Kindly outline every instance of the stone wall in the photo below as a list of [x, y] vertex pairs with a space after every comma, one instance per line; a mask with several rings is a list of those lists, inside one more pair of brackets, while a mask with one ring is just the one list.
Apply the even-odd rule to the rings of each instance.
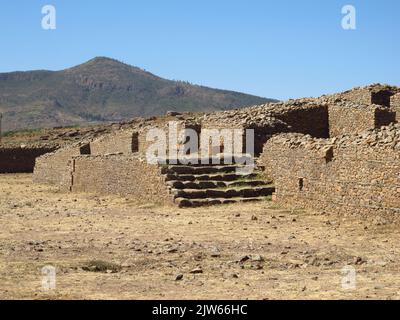
[[[346, 206], [355, 211], [373, 212], [371, 208], [387, 212], [395, 212], [398, 208], [398, 173], [399, 154], [396, 127], [394, 136], [386, 129], [364, 132], [368, 129], [379, 128], [395, 121], [394, 108], [389, 107], [390, 103], [399, 107], [399, 88], [377, 85], [347, 91], [343, 93], [315, 98], [299, 99], [235, 110], [196, 115], [186, 118], [182, 116], [156, 118], [119, 126], [119, 130], [92, 141], [86, 140], [36, 159], [34, 182], [60, 185], [63, 190], [129, 195], [147, 202], [159, 199], [166, 203], [172, 203], [157, 165], [149, 165], [144, 159], [148, 147], [155, 142], [147, 141], [147, 134], [150, 129], [162, 129], [167, 143], [167, 157], [171, 145], [167, 135], [173, 132], [169, 125], [171, 120], [178, 124], [176, 130], [193, 129], [201, 136], [208, 129], [254, 129], [255, 156], [260, 155], [260, 165], [265, 167], [265, 178], [275, 180], [277, 187], [276, 198], [280, 201], [317, 209], [322, 208], [334, 211], [347, 210]], [[223, 152], [225, 143], [223, 137], [216, 148], [210, 148], [210, 141], [199, 148], [207, 148], [211, 154]], [[176, 147], [181, 148], [185, 141], [177, 141]], [[363, 132], [359, 138], [353, 134]], [[289, 136], [280, 134], [292, 131]], [[318, 138], [336, 137], [332, 140]]]
[[52, 153], [46, 154], [36, 159], [33, 177], [34, 182], [44, 184], [50, 184], [62, 186], [64, 188], [68, 188], [70, 176], [70, 171], [71, 171], [69, 162], [73, 156], [76, 156], [84, 154], [90, 154], [90, 144], [82, 142], [58, 150]]
[[95, 140], [90, 143], [90, 154], [95, 155], [99, 155], [111, 153], [121, 153], [128, 154], [138, 152], [138, 133], [132, 130], [120, 130], [114, 132], [110, 134], [105, 135], [100, 138]]
[[[149, 126], [141, 129], [138, 133], [138, 151], [143, 155], [145, 155], [149, 147], [154, 144], [158, 140], [151, 141], [146, 139], [149, 131], [150, 130], [159, 129], [165, 134], [166, 142], [166, 149], [167, 155], [170, 148], [170, 144], [169, 137], [175, 135], [175, 129], [178, 135], [177, 143], [176, 147], [179, 148], [183, 145], [183, 141], [179, 138], [179, 134], [183, 133], [186, 129], [190, 129], [195, 131], [200, 138], [201, 127], [197, 124], [190, 121], [179, 121], [175, 120], [161, 123], [156, 125]], [[170, 128], [171, 121], [176, 128]]]
[[349, 103], [339, 103], [329, 106], [329, 136], [332, 137], [338, 136], [346, 134], [358, 133], [369, 129], [378, 128], [389, 124], [395, 122], [395, 113], [394, 109], [384, 107], [376, 105], [365, 105]]
[[378, 84], [374, 84], [369, 86], [364, 87], [360, 87], [349, 90], [339, 94], [333, 95], [342, 99], [350, 101], [361, 104], [374, 104], [383, 106], [390, 107], [390, 102], [391, 96], [399, 92], [399, 88], [391, 86]]
[[[370, 89], [368, 88], [357, 88], [345, 92], [340, 96], [346, 100], [348, 100], [356, 103], [368, 105], [373, 103], [373, 98], [372, 100], [373, 95]], [[383, 102], [384, 99], [379, 99]]]
[[116, 194], [124, 196], [131, 196], [137, 199], [141, 202], [169, 204], [173, 204], [173, 198], [168, 192], [161, 169], [158, 165], [149, 165], [146, 160], [138, 155], [106, 155], [104, 156], [77, 156], [72, 159], [72, 177], [70, 190], [74, 192], [83, 192], [103, 194]]
[[262, 152], [262, 147], [266, 141], [275, 134], [285, 132], [297, 132], [306, 134], [310, 134], [317, 137], [329, 137], [329, 129], [327, 105], [316, 103], [310, 99], [300, 99], [298, 100], [293, 100], [283, 103], [276, 103], [229, 111], [206, 114], [201, 121], [202, 129], [253, 129], [255, 138], [255, 154], [258, 155]]
[[286, 123], [291, 128], [291, 132], [309, 134], [314, 137], [325, 138], [329, 137], [328, 109], [326, 105], [316, 103], [304, 103], [300, 100], [293, 103], [288, 102], [289, 108], [285, 109], [283, 113], [275, 112], [274, 117]]
[[279, 135], [270, 140], [265, 146], [263, 154], [260, 159], [260, 164], [266, 167], [266, 175], [272, 176], [276, 187], [275, 201], [285, 206], [307, 208], [338, 213], [359, 214], [391, 214], [400, 213], [400, 125], [393, 125], [377, 130], [367, 131], [359, 135], [345, 136], [332, 139], [315, 139], [308, 136], [294, 135]]
[[328, 137], [329, 132], [328, 115], [327, 105], [311, 99], [298, 99], [280, 103], [274, 103], [247, 108], [229, 111], [212, 113], [204, 116], [201, 122], [202, 128], [269, 128], [278, 122], [286, 124], [294, 132], [309, 134], [318, 137]]
[[400, 122], [400, 93], [391, 97], [391, 105], [396, 111], [396, 118], [397, 122]]
[[0, 173], [30, 173], [34, 171], [35, 161], [36, 159], [44, 154], [55, 151], [56, 147], [4, 147], [0, 148]]

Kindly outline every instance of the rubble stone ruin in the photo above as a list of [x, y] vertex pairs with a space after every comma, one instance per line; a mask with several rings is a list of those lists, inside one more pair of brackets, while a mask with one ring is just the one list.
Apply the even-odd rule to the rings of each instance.
[[[357, 88], [342, 93], [313, 98], [298, 99], [229, 111], [200, 114], [170, 114], [165, 117], [144, 120], [96, 139], [82, 141], [37, 158], [34, 173], [34, 182], [55, 184], [65, 191], [129, 195], [141, 200], [185, 207], [272, 199], [284, 206], [357, 213], [372, 213], [378, 211], [391, 214], [400, 212], [400, 126], [398, 122], [400, 111], [400, 88], [386, 85], [375, 84], [370, 86]], [[149, 142], [146, 137], [149, 130], [155, 128], [169, 130], [168, 123], [172, 120], [177, 121], [180, 130], [191, 129], [198, 133], [200, 149], [207, 148], [207, 163], [174, 163], [166, 157], [165, 163], [150, 164], [145, 157]], [[226, 157], [223, 138], [216, 147], [201, 137], [207, 129], [254, 129], [254, 149], [256, 164], [253, 172], [238, 173], [243, 164], [237, 157], [232, 163], [213, 164], [213, 159]], [[248, 142], [243, 134], [243, 152]]]

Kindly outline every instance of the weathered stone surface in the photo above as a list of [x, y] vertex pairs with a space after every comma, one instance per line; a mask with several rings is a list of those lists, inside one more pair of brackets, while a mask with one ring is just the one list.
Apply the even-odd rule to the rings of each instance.
[[161, 175], [159, 166], [148, 164], [146, 160], [138, 156], [130, 155], [110, 155], [108, 156], [79, 156], [73, 158], [73, 165], [71, 185], [71, 191], [96, 193], [103, 194], [116, 194], [132, 196], [143, 202], [159, 203], [164, 204], [172, 204], [172, 197], [168, 192], [163, 175]]
[[36, 162], [34, 170], [33, 181], [37, 183], [50, 184], [58, 185], [62, 190], [70, 190], [71, 180], [71, 171], [72, 169], [71, 164], [72, 157], [83, 154], [87, 154], [89, 143], [85, 141], [83, 141], [68, 146], [51, 153], [46, 154], [36, 159]]
[[396, 118], [397, 122], [400, 122], [400, 93], [396, 93], [398, 94], [392, 96], [391, 99], [391, 107], [393, 107], [396, 111]]
[[249, 198], [273, 195], [271, 194], [275, 191], [274, 187], [252, 187], [254, 188], [232, 189], [205, 189], [201, 190], [195, 189], [184, 189], [174, 190], [173, 194], [174, 194], [176, 198], [196, 199], [215, 198], [233, 198], [238, 197]]
[[218, 188], [241, 187], [252, 187], [261, 186], [266, 184], [266, 182], [262, 180], [240, 180], [236, 181], [194, 181], [190, 182], [180, 181], [167, 181], [166, 184], [172, 188], [177, 189], [213, 189]]
[[341, 102], [328, 106], [329, 114], [329, 127], [330, 137], [339, 136], [345, 134], [359, 133], [365, 130], [376, 128], [395, 122], [396, 116], [395, 109], [381, 106], [379, 105], [364, 105], [351, 102]]
[[164, 167], [162, 171], [163, 174], [186, 174], [201, 175], [205, 174], [226, 173], [231, 173], [236, 171], [237, 167], [238, 166], [187, 166], [175, 165], [177, 166], [172, 166]]
[[317, 139], [307, 136], [296, 134], [279, 135], [270, 140], [265, 146], [264, 152], [259, 161], [267, 167], [275, 169], [267, 172], [273, 179], [276, 186], [276, 193], [274, 198], [280, 203], [291, 207], [305, 207], [328, 212], [373, 214], [386, 213], [396, 214], [400, 213], [400, 194], [399, 190], [400, 182], [400, 124], [393, 124], [389, 126], [371, 130], [358, 134], [342, 136], [330, 139]]
[[255, 198], [229, 198], [227, 199], [223, 198], [219, 198], [193, 199], [179, 198], [175, 199], [175, 203], [180, 207], [182, 208], [189, 207], [199, 207], [216, 205], [231, 204], [243, 202], [254, 202], [265, 201], [265, 197], [257, 197]]
[[221, 174], [199, 175], [187, 175], [167, 174], [166, 176], [166, 180], [169, 181], [196, 181], [194, 180], [201, 181], [237, 181], [245, 178], [250, 179], [257, 178], [257, 173], [256, 173], [245, 175], [238, 174], [234, 173], [235, 174]]
[[129, 154], [137, 152], [139, 147], [138, 133], [133, 130], [119, 130], [103, 136], [90, 142], [90, 149], [92, 155], [99, 155], [120, 153]]

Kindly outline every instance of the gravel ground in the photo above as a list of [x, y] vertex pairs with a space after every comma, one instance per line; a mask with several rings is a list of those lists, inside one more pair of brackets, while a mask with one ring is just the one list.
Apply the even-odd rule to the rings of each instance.
[[[376, 217], [367, 218], [331, 215], [327, 213], [285, 210], [270, 202], [222, 206], [194, 209], [178, 209], [174, 207], [161, 207], [150, 204], [139, 204], [130, 198], [108, 197], [85, 194], [62, 194], [52, 187], [31, 184], [31, 174], [0, 175], [0, 299], [396, 299], [400, 299], [399, 223]], [[43, 266], [55, 266], [55, 288], [48, 291], [46, 278], [42, 273]], [[346, 266], [356, 276], [347, 281], [344, 272]]]

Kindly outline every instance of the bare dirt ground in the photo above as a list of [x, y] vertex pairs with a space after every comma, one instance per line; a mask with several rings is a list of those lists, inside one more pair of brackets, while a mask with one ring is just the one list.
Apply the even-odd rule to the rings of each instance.
[[[130, 199], [82, 194], [64, 194], [51, 187], [32, 185], [30, 175], [0, 175], [0, 298], [5, 299], [331, 299], [400, 299], [399, 225], [380, 218], [343, 217], [315, 212], [283, 210], [270, 202], [195, 209], [182, 209], [136, 204]], [[47, 265], [56, 266], [56, 290], [43, 290], [41, 268]], [[356, 289], [344, 289], [342, 268], [348, 264], [356, 270]]]

